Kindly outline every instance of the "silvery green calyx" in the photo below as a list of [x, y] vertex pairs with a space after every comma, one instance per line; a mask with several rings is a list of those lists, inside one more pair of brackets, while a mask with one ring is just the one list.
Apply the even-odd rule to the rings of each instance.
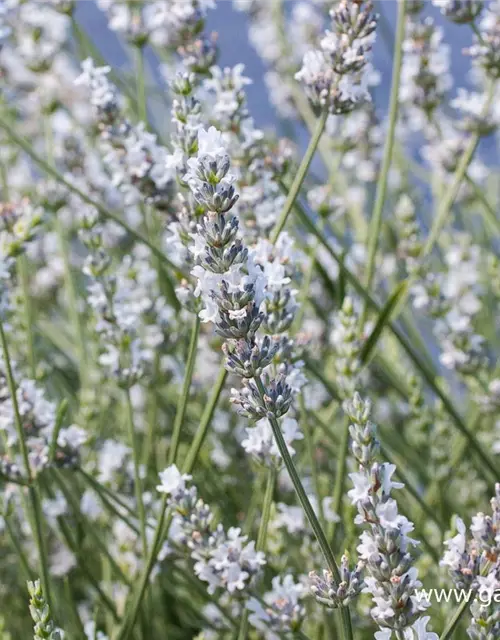
[[441, 565], [447, 568], [454, 584], [459, 588], [467, 588], [492, 594], [500, 587], [499, 580], [500, 537], [498, 525], [500, 521], [500, 484], [495, 485], [496, 496], [491, 499], [491, 515], [480, 512], [472, 518], [472, 522], [469, 528], [471, 536], [467, 538], [467, 529], [463, 520], [457, 517], [455, 521], [456, 535], [445, 540], [446, 551], [441, 561]]
[[238, 199], [233, 185], [234, 177], [229, 173], [230, 167], [230, 158], [221, 145], [220, 134], [212, 127], [208, 132], [200, 131], [198, 137], [198, 143], [197, 156], [188, 160], [188, 172], [185, 178], [189, 185], [197, 202], [206, 210], [215, 213], [224, 214], [231, 210]]
[[290, 329], [299, 306], [297, 299], [297, 290], [293, 287], [301, 278], [301, 266], [304, 261], [304, 256], [301, 251], [297, 249], [293, 240], [287, 232], [283, 232], [274, 245], [269, 241], [263, 238], [257, 241], [252, 250], [252, 254], [256, 262], [263, 270], [266, 281], [267, 295], [264, 300], [263, 309], [265, 316], [263, 324], [263, 330], [275, 336], [285, 333]]
[[371, 414], [371, 404], [368, 400], [363, 402], [357, 393], [352, 401], [348, 406], [348, 414], [351, 421], [349, 431], [351, 438], [351, 447], [354, 457], [360, 466], [364, 468], [369, 467], [378, 454], [379, 450], [379, 443], [376, 437], [377, 431], [376, 425], [369, 419]]
[[270, 333], [275, 334], [284, 333], [289, 329], [293, 322], [297, 305], [293, 291], [288, 288], [283, 289], [273, 292], [266, 301], [266, 306], [265, 329]]
[[[202, 300], [201, 320], [214, 322], [217, 333], [225, 339], [226, 368], [243, 378], [242, 389], [232, 389], [231, 402], [237, 406], [239, 413], [253, 421], [259, 421], [257, 425], [246, 429], [247, 439], [242, 442], [245, 450], [263, 464], [278, 464], [279, 456], [268, 420], [282, 418], [291, 408], [294, 395], [302, 385], [301, 363], [294, 355], [293, 341], [284, 336], [292, 322], [297, 305], [295, 298], [296, 292], [289, 287], [298, 257], [287, 234], [282, 235], [275, 247], [265, 240], [261, 240], [251, 247], [246, 244], [238, 218], [232, 213], [237, 201], [228, 155], [224, 146], [225, 136], [212, 127], [207, 131], [199, 131], [197, 155], [188, 160], [188, 172], [185, 179], [199, 204], [206, 212], [197, 226], [190, 249], [196, 263], [191, 273], [198, 280], [195, 292]], [[288, 417], [281, 423], [283, 434], [291, 454], [291, 443], [302, 437], [296, 421]]]
[[30, 597], [30, 610], [31, 616], [34, 622], [34, 640], [62, 640], [63, 636], [61, 631], [56, 628], [51, 616], [50, 609], [45, 599], [40, 581], [36, 580], [35, 582], [28, 582], [28, 589]]
[[349, 555], [344, 553], [339, 569], [340, 571], [340, 581], [337, 583], [330, 571], [324, 569], [322, 577], [315, 572], [310, 572], [309, 577], [311, 584], [310, 589], [317, 601], [324, 606], [331, 608], [338, 608], [346, 605], [361, 594], [365, 586], [363, 578], [364, 566], [364, 562], [358, 562], [355, 568], [351, 569]]
[[244, 378], [253, 378], [262, 374], [264, 369], [273, 361], [279, 349], [279, 342], [273, 340], [268, 336], [264, 336], [262, 342], [251, 345], [246, 340], [241, 340], [237, 341], [233, 344], [226, 344], [224, 349], [227, 359], [227, 364], [228, 368]]
[[358, 103], [371, 99], [368, 92], [369, 58], [374, 39], [377, 22], [376, 16], [372, 12], [372, 5], [371, 1], [351, 3], [342, 0], [331, 12], [332, 24], [331, 31], [327, 31], [318, 49], [309, 50], [304, 56], [302, 69], [295, 76], [297, 80], [303, 82], [310, 98], [315, 105], [327, 108], [333, 113], [345, 113], [351, 111]]
[[232, 389], [231, 402], [236, 405], [239, 412], [251, 420], [258, 420], [262, 418], [272, 417], [279, 418], [286, 414], [290, 408], [293, 401], [293, 393], [284, 376], [280, 376], [275, 379], [270, 379], [266, 375], [263, 380], [265, 391], [262, 397], [260, 392], [254, 382], [250, 380], [246, 382], [241, 390]]
[[[255, 335], [259, 328], [263, 319], [263, 315], [253, 301], [249, 302], [248, 297], [254, 298], [254, 288], [252, 285], [246, 286], [242, 293], [230, 294], [226, 286], [222, 283], [220, 287], [221, 295], [214, 293], [212, 297], [213, 301], [218, 305], [219, 313], [219, 318], [216, 324], [216, 330], [219, 335], [226, 339], [233, 340], [238, 340], [247, 339], [251, 341], [248, 347], [252, 352], [255, 346], [254, 341]], [[268, 348], [265, 353], [269, 353]], [[229, 349], [228, 353], [232, 353]]]

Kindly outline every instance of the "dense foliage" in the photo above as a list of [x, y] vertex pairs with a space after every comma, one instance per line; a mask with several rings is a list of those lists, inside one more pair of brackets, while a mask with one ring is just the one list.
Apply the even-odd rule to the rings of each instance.
[[[80, 640], [218, 639], [401, 640], [500, 640], [500, 376], [497, 360], [499, 345], [500, 260], [496, 139], [500, 118], [500, 1], [398, 0], [395, 28], [386, 19], [387, 4], [361, 0], [234, 0], [234, 9], [246, 12], [249, 39], [267, 66], [265, 80], [280, 123], [277, 133], [258, 129], [247, 104], [245, 67], [221, 68], [217, 39], [205, 25], [216, 0], [96, 0], [130, 61], [125, 69], [108, 66], [99, 40], [81, 27], [77, 0], [0, 0], [0, 190], [0, 640], [25, 637]], [[464, 43], [460, 77], [452, 77], [446, 33], [453, 22]], [[373, 47], [389, 46], [393, 72], [373, 68]], [[372, 97], [384, 85], [391, 86], [388, 108]], [[309, 132], [305, 154], [292, 136]]]

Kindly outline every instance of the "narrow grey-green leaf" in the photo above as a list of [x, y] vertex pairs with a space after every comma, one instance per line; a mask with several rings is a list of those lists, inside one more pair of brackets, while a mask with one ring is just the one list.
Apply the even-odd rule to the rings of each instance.
[[408, 282], [404, 281], [397, 286], [388, 300], [387, 300], [380, 313], [377, 321], [370, 335], [364, 345], [361, 354], [361, 360], [363, 364], [366, 364], [370, 359], [386, 326], [390, 323], [394, 310], [396, 309], [400, 300], [406, 296], [408, 286]]

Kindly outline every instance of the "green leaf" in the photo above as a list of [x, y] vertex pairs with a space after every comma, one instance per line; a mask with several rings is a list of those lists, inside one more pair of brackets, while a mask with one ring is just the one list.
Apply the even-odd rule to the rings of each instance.
[[[446, 393], [442, 388], [436, 375], [396, 324], [388, 318], [386, 324], [413, 364], [419, 371], [426, 382], [435, 394], [441, 400], [444, 409], [452, 420], [453, 424], [467, 439], [471, 448], [482, 462], [482, 466], [478, 470], [484, 479], [489, 482], [488, 473], [493, 478], [497, 477], [497, 465], [488, 452], [484, 450], [474, 433], [466, 423]], [[339, 266], [340, 271], [344, 273], [347, 281], [366, 302], [368, 306], [381, 314], [383, 310], [380, 306], [359, 280], [354, 273], [347, 268], [329, 242], [327, 237], [320, 231], [309, 217], [298, 201], [296, 201], [296, 209], [300, 221], [308, 231], [316, 237]]]
[[408, 282], [406, 281], [399, 284], [393, 292], [389, 299], [387, 300], [380, 313], [376, 324], [373, 330], [364, 345], [361, 354], [361, 362], [364, 364], [368, 363], [384, 329], [390, 322], [394, 311], [397, 307], [400, 300], [406, 297], [408, 286]]

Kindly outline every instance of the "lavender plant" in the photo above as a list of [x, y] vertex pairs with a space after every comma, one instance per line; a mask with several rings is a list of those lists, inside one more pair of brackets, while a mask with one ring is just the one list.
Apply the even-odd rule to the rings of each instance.
[[[262, 0], [95, 0], [0, 0], [0, 562], [0, 640], [18, 637], [87, 639], [308, 640], [493, 640], [500, 638], [499, 331], [500, 272], [498, 199], [499, 49], [500, 4], [495, 0], [478, 1]], [[263, 79], [226, 47], [232, 20], [266, 67]], [[255, 94], [275, 110], [272, 121], [263, 122]], [[108, 40], [118, 46], [123, 64], [109, 62]], [[88, 11], [95, 11], [100, 31], [89, 30]]]

